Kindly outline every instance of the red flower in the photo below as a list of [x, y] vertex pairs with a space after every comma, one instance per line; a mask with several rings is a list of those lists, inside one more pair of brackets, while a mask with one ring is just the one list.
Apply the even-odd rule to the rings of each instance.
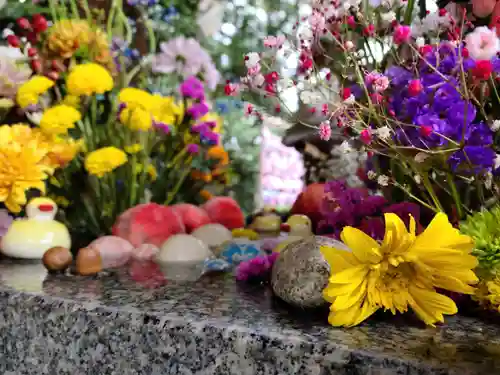
[[343, 100], [347, 100], [351, 95], [351, 89], [349, 88], [343, 88], [342, 91], [342, 98]]
[[45, 17], [39, 14], [35, 14], [32, 18], [32, 26], [34, 30], [38, 33], [44, 32], [48, 27], [48, 25], [47, 21]]
[[433, 129], [429, 126], [424, 125], [420, 127], [420, 134], [424, 137], [428, 137], [433, 131]]
[[31, 26], [29, 20], [23, 17], [22, 18], [18, 18], [16, 21], [17, 24], [21, 29], [26, 30], [30, 29]]
[[279, 78], [279, 74], [275, 71], [269, 73], [264, 76], [266, 82], [269, 83], [273, 83], [277, 82]]
[[410, 96], [415, 96], [421, 93], [423, 89], [423, 86], [419, 79], [415, 79], [415, 80], [410, 81], [408, 85], [408, 92]]
[[17, 48], [20, 47], [20, 41], [18, 37], [12, 34], [7, 36], [7, 41], [10, 46], [13, 47]]
[[372, 135], [370, 131], [370, 129], [365, 129], [361, 131], [360, 135], [360, 139], [364, 144], [368, 145], [371, 143], [372, 139]]
[[492, 63], [488, 60], [479, 60], [481, 61], [476, 61], [476, 66], [472, 69], [472, 73], [474, 77], [480, 80], [488, 80], [491, 75], [493, 71]]

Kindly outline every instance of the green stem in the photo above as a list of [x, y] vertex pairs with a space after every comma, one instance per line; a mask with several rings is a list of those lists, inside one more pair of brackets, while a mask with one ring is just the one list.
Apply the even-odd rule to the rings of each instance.
[[169, 192], [167, 198], [164, 203], [164, 205], [168, 205], [171, 203], [181, 187], [189, 174], [191, 172], [191, 168], [188, 167], [191, 161], [191, 157], [190, 157], [187, 162], [188, 165], [185, 166], [183, 171], [179, 179], [171, 192]]
[[454, 200], [457, 209], [457, 213], [460, 219], [464, 218], [464, 214], [463, 210], [460, 196], [458, 192], [455, 184], [453, 180], [453, 175], [451, 172], [447, 172], [447, 180], [451, 190], [451, 194]]
[[415, 0], [408, 0], [407, 5], [407, 7], [404, 16], [404, 22], [402, 22], [406, 25], [410, 25], [412, 20], [413, 11], [415, 3]]
[[57, 22], [58, 20], [55, 3], [53, 2], [56, 0], [49, 0], [49, 6], [53, 22]]
[[421, 177], [422, 177], [422, 181], [424, 186], [429, 194], [434, 204], [436, 209], [439, 211], [444, 212], [444, 211], [435, 192], [431, 182], [430, 181], [427, 173], [423, 173]]

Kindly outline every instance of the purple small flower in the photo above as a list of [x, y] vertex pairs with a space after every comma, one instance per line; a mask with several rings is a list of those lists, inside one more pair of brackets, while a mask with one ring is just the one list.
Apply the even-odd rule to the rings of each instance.
[[162, 122], [154, 122], [153, 124], [154, 128], [155, 128], [161, 131], [165, 134], [170, 134], [171, 131], [170, 126]]
[[448, 161], [453, 171], [455, 171], [461, 167], [462, 173], [470, 174], [471, 173], [480, 173], [486, 170], [491, 170], [493, 166], [496, 155], [494, 151], [490, 147], [474, 146], [466, 146], [461, 150], [457, 151], [449, 157]]
[[197, 77], [191, 76], [184, 81], [180, 86], [180, 92], [184, 97], [196, 99], [202, 101], [205, 99], [205, 93], [203, 84]]
[[201, 103], [197, 103], [188, 108], [187, 113], [192, 116], [195, 120], [200, 118], [207, 114], [208, 113], [210, 109], [209, 107], [206, 103], [202, 102]]
[[199, 151], [199, 146], [196, 144], [195, 144], [191, 143], [193, 144], [188, 144], [186, 148], [188, 153], [193, 154], [197, 154]]
[[192, 133], [200, 134], [204, 132], [206, 132], [210, 130], [205, 122], [197, 124], [191, 126], [191, 129], [190, 129]]
[[218, 134], [211, 131], [200, 132], [200, 138], [203, 142], [204, 141], [210, 145], [215, 145], [219, 143], [219, 136]]
[[272, 268], [276, 260], [280, 253], [273, 253], [270, 255], [261, 255], [247, 261], [245, 261], [239, 264], [236, 270], [236, 279], [240, 281], [256, 281], [261, 282], [269, 280]]

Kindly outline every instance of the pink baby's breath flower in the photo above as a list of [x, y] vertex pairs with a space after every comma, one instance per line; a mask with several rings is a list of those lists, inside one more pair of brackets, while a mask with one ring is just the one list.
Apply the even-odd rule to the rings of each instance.
[[282, 47], [285, 41], [285, 37], [283, 36], [268, 36], [264, 38], [264, 46], [270, 48], [274, 48], [278, 49]]
[[382, 92], [386, 90], [389, 86], [389, 81], [388, 77], [384, 76], [385, 75], [380, 75], [373, 81], [372, 86], [375, 92]]
[[323, 121], [319, 126], [319, 135], [321, 140], [323, 140], [328, 141], [331, 137], [331, 130], [330, 123], [327, 121]]
[[315, 33], [322, 32], [323, 32], [326, 23], [324, 15], [319, 12], [315, 11], [316, 12], [313, 12], [309, 18], [309, 23]]
[[470, 56], [471, 57], [476, 60], [490, 60], [499, 52], [500, 48], [500, 42], [495, 31], [490, 29], [484, 25], [480, 27], [476, 27], [473, 32], [469, 33], [465, 38], [466, 45]]
[[409, 26], [405, 25], [398, 25], [395, 29], [393, 36], [393, 40], [395, 44], [399, 45], [402, 44], [407, 43], [410, 41], [411, 37], [411, 29]]
[[249, 74], [247, 75], [254, 76], [261, 72], [261, 65], [258, 63], [250, 67], [248, 67], [247, 73]]
[[423, 89], [423, 86], [420, 80], [416, 79], [411, 81], [410, 81], [408, 85], [408, 92], [410, 96], [415, 96], [421, 93]]

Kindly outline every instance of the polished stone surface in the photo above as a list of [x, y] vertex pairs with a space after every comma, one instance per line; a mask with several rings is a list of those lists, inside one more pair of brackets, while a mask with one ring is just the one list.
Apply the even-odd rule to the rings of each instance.
[[[275, 374], [340, 375], [480, 375], [500, 374], [500, 326], [484, 323], [474, 318], [450, 317], [444, 326], [433, 329], [420, 326], [408, 318], [378, 317], [354, 329], [336, 329], [326, 325], [327, 311], [310, 312], [294, 310], [273, 298], [269, 288], [236, 284], [231, 275], [208, 275], [195, 282], [165, 282], [154, 268], [144, 269], [144, 274], [131, 279], [126, 269], [98, 277], [62, 276], [48, 275], [40, 264], [17, 264], [0, 259], [0, 374], [48, 374], [95, 375], [114, 374], [208, 374], [267, 375]], [[145, 282], [148, 278], [155, 279], [154, 283]]]

